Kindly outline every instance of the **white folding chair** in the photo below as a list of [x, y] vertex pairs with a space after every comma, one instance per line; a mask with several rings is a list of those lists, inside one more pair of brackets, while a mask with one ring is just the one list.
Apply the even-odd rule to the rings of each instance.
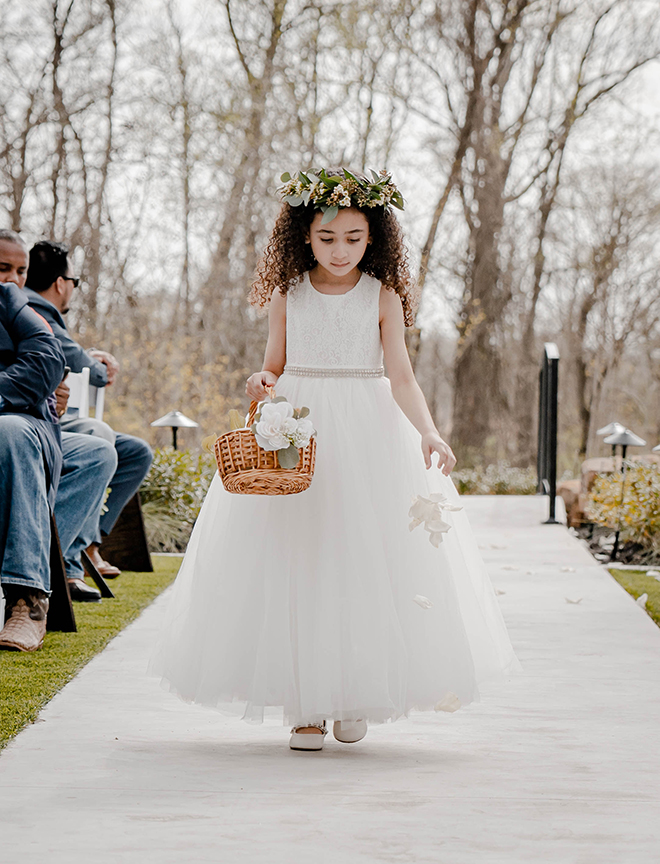
[[74, 408], [78, 410], [78, 418], [85, 419], [89, 417], [89, 393], [90, 387], [89, 383], [90, 371], [89, 367], [84, 367], [80, 373], [76, 373], [70, 372], [65, 380], [70, 390], [68, 404], [68, 408]]
[[95, 387], [91, 385], [89, 387], [89, 406], [94, 409], [94, 417], [99, 421], [103, 419], [104, 407], [104, 403], [105, 387]]

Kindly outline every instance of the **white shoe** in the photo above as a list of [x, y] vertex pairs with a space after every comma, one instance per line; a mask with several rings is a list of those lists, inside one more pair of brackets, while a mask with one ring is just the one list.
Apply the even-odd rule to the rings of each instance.
[[[296, 750], [319, 751], [323, 749], [324, 741], [327, 731], [325, 722], [322, 724], [313, 723], [292, 727], [289, 745], [291, 749]], [[297, 731], [304, 728], [315, 728], [321, 731], [319, 732], [304, 733]]]
[[367, 722], [364, 720], [357, 720], [355, 721], [335, 721], [333, 725], [333, 734], [336, 740], [345, 743], [354, 743], [363, 739], [367, 732]]

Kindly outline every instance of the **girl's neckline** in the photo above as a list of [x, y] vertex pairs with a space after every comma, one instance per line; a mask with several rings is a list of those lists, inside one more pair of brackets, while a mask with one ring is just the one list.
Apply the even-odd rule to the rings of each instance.
[[364, 277], [364, 272], [361, 272], [358, 280], [354, 286], [347, 291], [337, 294], [333, 294], [320, 291], [314, 287], [309, 274], [306, 270], [305, 277], [314, 292], [319, 295], [325, 297], [344, 297], [346, 296], [356, 289]]

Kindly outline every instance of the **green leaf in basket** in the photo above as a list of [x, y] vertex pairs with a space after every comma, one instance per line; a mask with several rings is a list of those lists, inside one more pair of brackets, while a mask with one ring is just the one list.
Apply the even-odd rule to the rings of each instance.
[[280, 397], [276, 397], [271, 401], [274, 403], [286, 402], [287, 401], [286, 397], [282, 396], [278, 396]]
[[310, 412], [309, 408], [305, 407], [302, 407], [299, 412], [299, 415], [301, 419], [306, 417], [308, 416]]
[[256, 435], [256, 432], [257, 424], [255, 423], [254, 422], [250, 428], [252, 433]]
[[281, 468], [286, 469], [290, 469], [295, 468], [299, 460], [299, 454], [298, 450], [294, 445], [290, 445], [288, 448], [284, 448], [277, 451], [278, 462]]

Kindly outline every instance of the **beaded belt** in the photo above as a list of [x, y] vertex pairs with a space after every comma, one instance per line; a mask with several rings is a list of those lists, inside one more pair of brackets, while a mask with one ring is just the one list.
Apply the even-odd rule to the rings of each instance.
[[294, 366], [286, 365], [283, 372], [297, 376], [320, 377], [340, 377], [363, 378], [374, 378], [383, 377], [384, 373], [384, 367], [374, 368], [319, 368]]

